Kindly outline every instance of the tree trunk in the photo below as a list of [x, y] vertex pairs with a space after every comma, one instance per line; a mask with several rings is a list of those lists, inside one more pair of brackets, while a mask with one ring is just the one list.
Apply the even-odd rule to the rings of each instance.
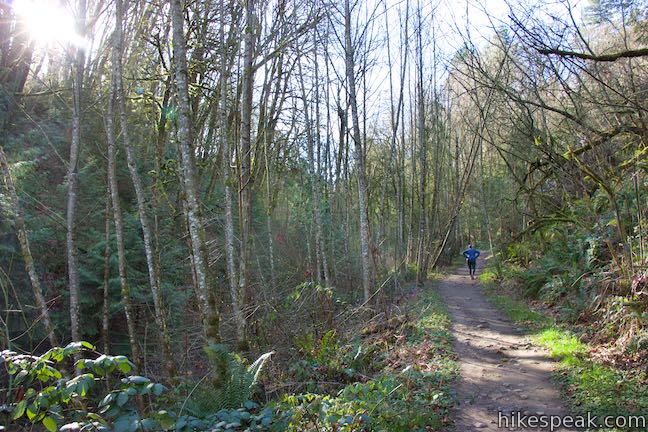
[[271, 287], [274, 287], [276, 283], [276, 271], [273, 232], [272, 227], [272, 216], [274, 203], [271, 185], [269, 150], [269, 140], [264, 137], [264, 152], [266, 172], [266, 196], [267, 202], [266, 219], [266, 223], [268, 247], [268, 259], [270, 264], [271, 284], [270, 282]]
[[118, 257], [118, 267], [122, 299], [126, 320], [130, 345], [131, 345], [133, 361], [135, 363], [137, 371], [141, 371], [141, 358], [136, 333], [135, 319], [131, 300], [130, 287], [128, 282], [126, 250], [124, 236], [123, 216], [122, 214], [116, 174], [116, 143], [114, 129], [114, 103], [116, 90], [115, 73], [113, 70], [113, 81], [111, 85], [111, 91], [109, 95], [108, 108], [105, 121], [108, 147], [107, 151], [108, 167], [108, 181], [110, 189]]
[[48, 308], [35, 267], [25, 224], [18, 196], [13, 182], [4, 150], [0, 146], [0, 169], [2, 172], [6, 189], [13, 208], [14, 223], [21, 250], [26, 272], [27, 272], [30, 280], [35, 301], [40, 314], [39, 320], [42, 320], [47, 337], [52, 347], [58, 346], [58, 342]]
[[[320, 246], [322, 261], [324, 285], [326, 288], [332, 284], [328, 260], [326, 242], [326, 237], [323, 233], [322, 211], [320, 203], [321, 191], [320, 193], [321, 165], [321, 136], [320, 132], [321, 128], [320, 119], [320, 92], [319, 69], [317, 32], [313, 32], [314, 42], [315, 93], [315, 119], [316, 131], [315, 135], [317, 146], [317, 162], [314, 168], [316, 180], [315, 184], [316, 222], [319, 228]], [[328, 204], [325, 190], [324, 195], [324, 205]], [[326, 171], [324, 171], [324, 177], [326, 180]]]
[[[245, 318], [243, 314], [244, 301], [238, 286], [237, 273], [235, 261], [233, 208], [231, 186], [231, 156], [229, 142], [229, 136], [228, 117], [226, 103], [226, 97], [228, 89], [227, 80], [227, 67], [226, 56], [223, 55], [221, 59], [221, 102], [220, 106], [221, 114], [221, 147], [223, 155], [222, 164], [224, 188], [225, 208], [225, 249], [228, 281], [234, 317], [237, 333], [237, 340], [241, 341], [245, 340]], [[226, 48], [225, 45], [224, 24], [222, 23], [220, 30], [220, 41], [224, 53]], [[221, 0], [220, 5], [221, 18], [223, 23], [225, 22], [225, 9], [224, 0]]]
[[438, 231], [437, 227], [439, 223], [439, 207], [441, 182], [442, 173], [440, 168], [442, 155], [441, 150], [442, 140], [440, 136], [438, 109], [440, 103], [437, 93], [437, 61], [435, 31], [435, 24], [433, 21], [432, 26], [432, 39], [433, 49], [432, 62], [433, 66], [432, 99], [432, 117], [431, 122], [433, 150], [433, 175], [432, 194], [427, 223], [427, 239], [423, 259], [422, 272], [425, 277], [427, 276], [430, 253], [433, 249], [433, 246], [436, 241], [435, 237]]
[[351, 37], [351, 19], [350, 0], [345, 0], [345, 61], [347, 82], [350, 101], [353, 126], [353, 138], [355, 145], [355, 155], [358, 189], [358, 199], [360, 226], [360, 232], [362, 263], [363, 287], [364, 301], [369, 302], [371, 295], [371, 273], [369, 253], [369, 233], [367, 211], [367, 189], [365, 175], [364, 153], [363, 148], [362, 137], [360, 132], [356, 89], [355, 70], [355, 62], [353, 45]]
[[419, 230], [417, 252], [417, 268], [416, 281], [417, 285], [421, 285], [426, 279], [425, 258], [426, 251], [424, 246], [426, 242], [426, 191], [427, 169], [427, 138], [425, 128], [425, 102], [424, 97], [422, 39], [421, 36], [421, 11], [419, 7], [418, 12], [418, 22], [419, 30], [417, 33], [417, 43], [416, 48], [418, 61], [417, 82], [417, 139], [419, 147], [419, 163], [420, 167], [419, 176]]
[[124, 51], [123, 43], [124, 39], [122, 25], [125, 17], [123, 7], [123, 0], [116, 0], [115, 5], [116, 9], [115, 46], [113, 52], [113, 77], [117, 104], [120, 121], [122, 138], [126, 151], [128, 169], [135, 191], [139, 215], [143, 236], [145, 253], [149, 277], [149, 282], [154, 302], [155, 320], [158, 327], [162, 354], [162, 359], [168, 378], [174, 378], [176, 371], [167, 324], [161, 285], [161, 280], [158, 270], [159, 266], [155, 262], [155, 256], [153, 248], [153, 238], [147, 213], [146, 198], [142, 182], [137, 167], [134, 149], [129, 136], [130, 131], [128, 126], [122, 76], [123, 72], [122, 58]]
[[[390, 114], [391, 126], [390, 147], [388, 159], [385, 165], [381, 189], [380, 208], [380, 218], [379, 231], [377, 237], [379, 243], [383, 236], [387, 237], [385, 230], [385, 225], [387, 221], [386, 203], [387, 187], [389, 176], [397, 151], [397, 143], [399, 127], [404, 98], [404, 87], [407, 64], [408, 38], [405, 36], [405, 42], [403, 47], [404, 53], [401, 64], [398, 100], [394, 108], [394, 94], [393, 84], [391, 52], [389, 40], [389, 21], [385, 2], [385, 25], [387, 37], [387, 53], [389, 73]], [[403, 221], [401, 217], [401, 206], [399, 181], [396, 180], [396, 206], [398, 209], [398, 241], [395, 248], [394, 256], [396, 261], [399, 261], [399, 252], [402, 241], [402, 227]], [[409, 11], [409, 1], [407, 1], [405, 15], [405, 35], [408, 31]], [[401, 178], [397, 168], [393, 173], [399, 178]]]
[[[81, 130], [83, 85], [85, 62], [85, 53], [83, 48], [78, 47], [74, 64], [73, 99], [72, 132], [67, 178], [68, 182], [66, 220], [66, 241], [68, 278], [70, 297], [70, 325], [72, 341], [81, 341], [80, 322], [80, 288], [78, 262], [78, 252], [76, 240], [76, 226], [78, 179], [78, 164]], [[85, 35], [86, 0], [78, 0], [77, 29], [81, 35]]]
[[181, 175], [186, 202], [186, 213], [191, 242], [192, 267], [196, 277], [196, 287], [203, 323], [203, 332], [208, 343], [218, 343], [220, 339], [219, 331], [220, 319], [218, 312], [210, 300], [211, 293], [208, 280], [208, 265], [205, 241], [205, 233], [203, 223], [199, 211], [192, 150], [193, 152], [188, 77], [188, 69], [186, 53], [186, 43], [184, 35], [184, 21], [181, 0], [171, 0], [171, 11], [173, 30], [173, 54], [179, 111], [177, 135], [181, 158]]
[[[314, 139], [312, 131], [313, 125], [310, 116], [310, 108], [308, 104], [301, 65], [301, 60], [298, 60], [299, 80], [304, 111], [306, 132], [307, 153], [309, 168], [309, 174], [311, 185], [311, 191], [313, 203], [312, 211], [314, 216], [315, 232], [316, 264], [315, 268], [317, 281], [321, 283], [321, 267], [323, 264], [324, 274], [324, 286], [328, 286], [328, 275], [327, 262], [324, 256], [324, 249], [322, 245], [323, 239], [322, 221], [320, 209], [320, 197], [319, 176], [316, 167], [314, 151]], [[319, 85], [316, 81], [315, 86]]]
[[[409, 218], [407, 244], [407, 262], [409, 263], [416, 262], [416, 248], [414, 235], [416, 230], [415, 221], [415, 200], [417, 188], [417, 180], [416, 176], [417, 172], [416, 141], [412, 135], [409, 140], [410, 145], [410, 149], [409, 153], [411, 166], [409, 180], [411, 192], [409, 202]], [[412, 134], [415, 129], [415, 111], [413, 98], [410, 98], [410, 110], [409, 121]], [[409, 92], [411, 95], [411, 83], [409, 83]]]
[[109, 295], [110, 267], [110, 214], [111, 204], [110, 185], [107, 188], [105, 215], [105, 237], [104, 260], [103, 292], [102, 319], [102, 338], [103, 354], [109, 354], [109, 306], [110, 308]]
[[[249, 273], [251, 237], [250, 229], [251, 223], [251, 149], [252, 105], [254, 74], [253, 63], [255, 39], [254, 21], [255, 17], [255, 0], [247, 0], [245, 4], [246, 16], [246, 25], [244, 37], [244, 50], [242, 84], [240, 116], [241, 114], [239, 165], [239, 204], [240, 246], [239, 281], [239, 294], [244, 300], [248, 298]], [[245, 328], [243, 334], [239, 336], [243, 342], [245, 337]], [[247, 325], [243, 320], [242, 324]]]
[[[408, 251], [403, 249], [408, 247], [405, 242], [406, 206], [405, 191], [406, 193], [406, 154], [405, 123], [405, 109], [401, 109], [401, 124], [400, 163], [400, 168], [397, 173], [397, 178], [399, 197], [397, 208], [398, 208], [398, 253], [399, 269], [400, 271], [407, 260]], [[407, 41], [409, 37], [408, 30], [408, 20], [406, 21], [404, 39]], [[408, 54], [406, 49], [403, 55], [403, 62]], [[409, 15], [409, 2], [406, 3], [408, 17]], [[405, 80], [403, 80], [400, 85], [405, 88]]]

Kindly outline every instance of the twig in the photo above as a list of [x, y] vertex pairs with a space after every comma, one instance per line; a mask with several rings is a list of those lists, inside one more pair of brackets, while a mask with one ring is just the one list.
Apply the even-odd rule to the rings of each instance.
[[180, 417], [182, 413], [187, 402], [193, 393], [198, 387], [211, 373], [212, 372], [209, 372], [203, 376], [195, 385], [184, 400], [180, 410], [178, 414], [178, 418]]

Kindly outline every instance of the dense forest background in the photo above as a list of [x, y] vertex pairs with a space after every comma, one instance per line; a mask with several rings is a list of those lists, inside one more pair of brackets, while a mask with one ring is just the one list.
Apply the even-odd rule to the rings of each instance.
[[2, 176], [0, 230], [0, 348], [35, 355], [72, 341], [89, 341], [102, 353], [128, 356], [139, 373], [166, 383], [202, 376], [208, 368], [204, 345], [221, 346], [250, 359], [275, 350], [272, 369], [288, 381], [288, 365], [302, 351], [354, 319], [385, 314], [407, 294], [410, 280], [421, 286], [433, 269], [452, 262], [469, 243], [523, 269], [525, 294], [548, 304], [561, 319], [591, 327], [593, 337], [621, 357], [638, 361], [648, 348], [647, 234], [648, 200], [648, 4], [640, 0], [507, 4], [506, 15], [484, 15], [488, 23], [476, 29], [469, 17], [452, 16], [446, 2], [404, 1], [137, 1], [76, 0], [62, 3], [76, 32], [57, 30], [40, 39], [29, 14], [12, 2], [0, 1], [0, 164]]

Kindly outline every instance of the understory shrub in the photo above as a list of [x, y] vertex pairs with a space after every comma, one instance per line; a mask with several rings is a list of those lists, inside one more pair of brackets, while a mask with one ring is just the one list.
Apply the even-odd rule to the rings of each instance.
[[[220, 345], [211, 345], [206, 349], [220, 380], [217, 386], [209, 386], [209, 404], [204, 403], [207, 398], [187, 398], [182, 402], [173, 396], [163, 385], [153, 382], [147, 377], [130, 374], [135, 366], [124, 356], [112, 356], [98, 353], [92, 345], [86, 342], [76, 342], [63, 347], [54, 347], [41, 356], [21, 354], [7, 350], [0, 352], [0, 363], [6, 371], [6, 400], [0, 407], [0, 430], [29, 430], [38, 423], [48, 431], [105, 431], [124, 432], [173, 430], [180, 431], [210, 430], [215, 431], [232, 431], [236, 430], [267, 431], [282, 430], [282, 418], [270, 408], [263, 408], [249, 400], [261, 370], [272, 353], [265, 353], [250, 365]], [[73, 365], [77, 371], [76, 375], [70, 373], [68, 366]], [[178, 408], [178, 412], [167, 407]]]

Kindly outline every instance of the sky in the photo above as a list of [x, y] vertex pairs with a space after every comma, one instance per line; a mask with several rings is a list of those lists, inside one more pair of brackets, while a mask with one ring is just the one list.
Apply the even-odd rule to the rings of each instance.
[[[424, 78], [430, 86], [435, 68], [439, 88], [447, 73], [449, 62], [457, 51], [462, 48], [466, 40], [478, 48], [485, 48], [492, 39], [496, 28], [510, 24], [511, 10], [515, 11], [516, 15], [523, 16], [521, 8], [537, 7], [540, 15], [553, 14], [560, 17], [566, 16], [567, 6], [571, 7], [576, 21], [580, 20], [582, 7], [587, 4], [589, 0], [385, 0], [388, 7], [387, 15], [389, 20], [392, 57], [392, 79], [394, 83], [394, 92], [398, 93], [400, 64], [397, 54], [400, 47], [399, 28], [405, 6], [409, 3], [412, 13], [419, 3], [422, 8], [422, 27], [424, 74]], [[374, 59], [372, 68], [368, 74], [368, 106], [372, 107], [373, 124], [385, 124], [384, 120], [389, 109], [389, 69], [387, 65], [386, 48], [382, 47], [373, 52]], [[410, 54], [409, 60], [409, 81], [405, 83], [407, 91], [413, 91], [414, 51], [415, 41], [412, 37], [409, 44]], [[385, 27], [384, 16], [377, 19], [378, 25], [374, 30], [374, 37], [380, 39]], [[413, 33], [412, 25], [415, 25], [416, 17], [410, 16], [409, 34]], [[436, 68], [433, 53], [436, 49]], [[383, 0], [367, 0], [369, 3]], [[379, 10], [383, 12], [383, 7], [379, 5]]]

